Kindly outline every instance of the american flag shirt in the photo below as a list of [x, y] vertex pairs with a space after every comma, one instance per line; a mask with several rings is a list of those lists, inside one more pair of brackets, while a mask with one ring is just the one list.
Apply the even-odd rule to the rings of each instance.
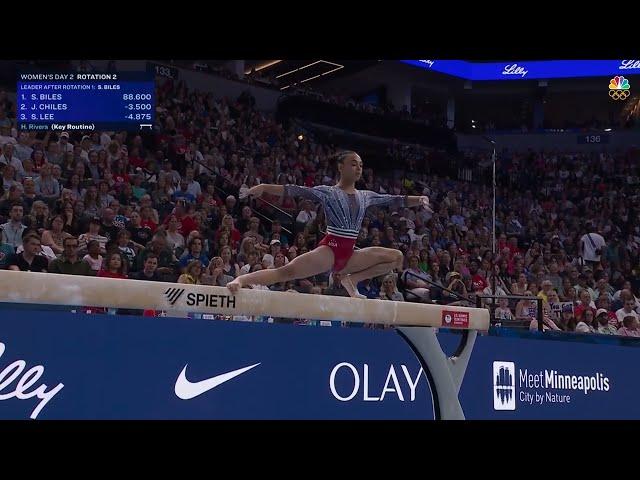
[[387, 195], [365, 190], [356, 190], [355, 194], [348, 194], [337, 186], [329, 186], [321, 185], [310, 188], [296, 185], [285, 185], [285, 195], [302, 197], [322, 204], [327, 220], [327, 233], [341, 237], [353, 239], [357, 239], [361, 225], [367, 209], [372, 206], [390, 206], [396, 209], [407, 205], [407, 197], [403, 195]]

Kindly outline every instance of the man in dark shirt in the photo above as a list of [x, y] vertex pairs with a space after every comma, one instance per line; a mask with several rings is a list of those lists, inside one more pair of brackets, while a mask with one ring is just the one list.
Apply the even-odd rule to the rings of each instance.
[[61, 256], [51, 261], [49, 268], [49, 272], [53, 273], [75, 275], [83, 275], [87, 276], [94, 275], [94, 272], [88, 263], [78, 257], [78, 251], [79, 241], [74, 237], [66, 237], [63, 241], [64, 252]]
[[144, 262], [144, 268], [140, 271], [132, 274], [130, 278], [138, 280], [155, 281], [160, 282], [164, 281], [160, 276], [157, 271], [158, 265], [158, 256], [153, 253], [148, 253]]
[[34, 234], [28, 234], [23, 239], [23, 243], [24, 251], [19, 254], [12, 254], [8, 262], [9, 266], [7, 269], [19, 271], [42, 272], [47, 272], [48, 264], [47, 258], [38, 254], [41, 252], [41, 242], [39, 237]]

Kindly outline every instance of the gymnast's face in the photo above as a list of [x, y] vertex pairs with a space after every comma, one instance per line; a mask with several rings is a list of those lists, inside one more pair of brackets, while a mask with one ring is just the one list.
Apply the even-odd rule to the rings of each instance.
[[340, 173], [342, 179], [355, 182], [361, 178], [362, 174], [363, 167], [363, 163], [359, 155], [355, 154], [351, 154], [344, 158], [341, 164], [338, 165], [338, 169]]

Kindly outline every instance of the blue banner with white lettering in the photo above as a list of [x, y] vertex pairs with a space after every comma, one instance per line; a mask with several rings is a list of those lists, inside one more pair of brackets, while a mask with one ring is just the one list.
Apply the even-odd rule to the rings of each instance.
[[[434, 419], [430, 384], [412, 350], [394, 330], [372, 330], [360, 328], [314, 327], [188, 319], [113, 316], [2, 309], [0, 319], [0, 419]], [[639, 419], [640, 407], [636, 364], [639, 350], [635, 347], [506, 337], [478, 336], [458, 397], [466, 419]], [[453, 353], [461, 335], [440, 332], [439, 339], [445, 352]]]
[[627, 59], [629, 60], [557, 60], [535, 61], [513, 61], [478, 63], [459, 60], [402, 60], [400, 61], [423, 69], [435, 71], [469, 80], [485, 81], [490, 80], [513, 80], [544, 79], [605, 76], [605, 77], [626, 76], [640, 74], [640, 60]]
[[209, 320], [76, 314], [2, 310], [0, 318], [0, 419], [401, 419], [433, 419], [428, 381], [413, 353], [393, 331], [216, 321]]

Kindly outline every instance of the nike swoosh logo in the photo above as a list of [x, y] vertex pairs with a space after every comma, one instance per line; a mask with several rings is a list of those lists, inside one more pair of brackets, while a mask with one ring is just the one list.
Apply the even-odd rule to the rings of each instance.
[[175, 393], [180, 399], [187, 400], [192, 399], [228, 381], [252, 369], [261, 363], [257, 363], [252, 365], [225, 373], [197, 382], [190, 382], [186, 377], [186, 371], [188, 364], [183, 368], [176, 381], [175, 388]]

